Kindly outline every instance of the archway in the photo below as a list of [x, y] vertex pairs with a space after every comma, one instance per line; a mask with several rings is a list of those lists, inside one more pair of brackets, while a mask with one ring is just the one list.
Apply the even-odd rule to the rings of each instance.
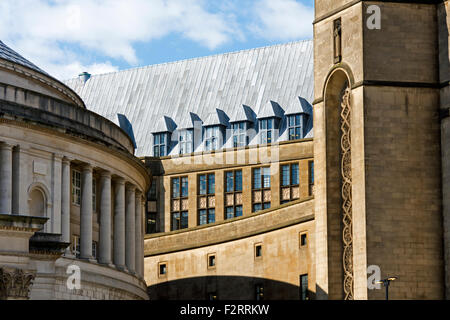
[[324, 93], [325, 122], [326, 130], [326, 156], [327, 230], [329, 290], [330, 296], [338, 298], [351, 300], [354, 298], [353, 259], [352, 189], [351, 148], [351, 117], [352, 113], [351, 104], [351, 73], [339, 68], [331, 72], [325, 86]]
[[46, 201], [44, 193], [39, 189], [37, 188], [33, 188], [29, 195], [29, 214], [32, 216], [41, 217], [45, 217], [46, 215]]

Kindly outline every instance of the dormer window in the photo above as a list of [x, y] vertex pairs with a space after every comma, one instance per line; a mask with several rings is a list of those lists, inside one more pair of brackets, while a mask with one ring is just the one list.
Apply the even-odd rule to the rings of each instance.
[[179, 154], [193, 153], [193, 132], [192, 128], [187, 130], [183, 130], [179, 132], [179, 136], [178, 140], [179, 146]]
[[288, 134], [289, 140], [293, 140], [302, 139], [303, 137], [303, 118], [304, 116], [300, 114], [293, 114], [295, 115], [291, 115], [287, 116], [288, 124]]
[[264, 118], [266, 119], [261, 119], [259, 120], [260, 144], [267, 144], [272, 143], [275, 139], [274, 134], [275, 122], [275, 118]]
[[162, 157], [167, 155], [167, 153], [168, 133], [155, 133], [154, 135], [153, 152], [153, 156], [156, 157]]
[[221, 131], [219, 126], [210, 126], [205, 128], [205, 142], [204, 140], [205, 147], [205, 151], [212, 151], [216, 150], [220, 148], [221, 140]]
[[245, 122], [237, 122], [231, 124], [232, 130], [232, 136], [233, 146], [234, 148], [239, 147], [244, 147], [248, 144], [247, 137], [247, 123]]

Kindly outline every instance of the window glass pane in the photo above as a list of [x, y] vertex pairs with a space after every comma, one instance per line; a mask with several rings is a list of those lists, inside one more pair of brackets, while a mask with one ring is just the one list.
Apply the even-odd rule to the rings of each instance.
[[310, 162], [309, 164], [310, 168], [310, 183], [313, 184], [314, 184], [314, 162]]
[[188, 197], [188, 179], [187, 177], [183, 177], [182, 179], [181, 177], [181, 196], [184, 197]]
[[299, 165], [297, 164], [293, 164], [291, 167], [292, 173], [291, 171], [292, 176], [291, 183], [293, 185], [298, 185], [299, 183]]
[[261, 170], [260, 168], [257, 168], [253, 169], [253, 188], [256, 189], [260, 189], [261, 187]]
[[298, 126], [300, 125], [300, 115], [296, 115], [295, 118], [295, 125]]
[[159, 151], [160, 156], [165, 156], [166, 155], [165, 152], [165, 147], [166, 146], [162, 145], [160, 147], [160, 153]]
[[233, 192], [234, 185], [234, 181], [233, 172], [226, 172], [226, 192]]
[[160, 137], [160, 143], [163, 144], [165, 143], [165, 134], [161, 134]]
[[192, 148], [192, 144], [191, 142], [187, 142], [186, 145], [185, 149], [185, 153], [189, 153], [193, 152]]
[[266, 143], [271, 143], [272, 137], [272, 131], [267, 131], [267, 138]]
[[179, 182], [179, 178], [176, 178], [172, 179], [172, 197], [175, 198], [179, 198], [180, 186]]
[[282, 179], [281, 180], [282, 186], [288, 186], [290, 185], [289, 176], [289, 165], [283, 165], [281, 168]]
[[235, 172], [235, 191], [242, 191], [242, 171], [240, 170]]
[[273, 119], [268, 119], [267, 122], [267, 129], [272, 129], [273, 127]]
[[209, 174], [208, 177], [208, 194], [214, 194], [215, 192], [215, 175], [213, 174]]
[[234, 217], [234, 211], [233, 213], [234, 208], [232, 207], [226, 207], [226, 219], [230, 219]]
[[289, 127], [293, 127], [295, 125], [295, 121], [294, 116], [289, 116]]
[[199, 178], [199, 194], [203, 195], [206, 194], [206, 175], [200, 175]]
[[265, 167], [267, 168], [263, 168], [263, 188], [269, 188], [270, 186], [270, 167]]
[[296, 127], [295, 130], [295, 139], [299, 139], [301, 138], [300, 131], [300, 127]]
[[172, 216], [172, 230], [178, 230], [180, 226], [179, 225], [179, 213], [173, 213]]
[[253, 207], [253, 212], [256, 212], [262, 210], [262, 204], [258, 203], [260, 204], [254, 204]]
[[154, 149], [154, 155], [155, 157], [159, 157], [159, 146], [155, 146]]
[[267, 120], [265, 119], [261, 120], [260, 121], [260, 129], [266, 129], [267, 127]]
[[295, 138], [295, 132], [294, 128], [290, 128], [289, 131], [289, 140], [294, 140]]
[[215, 209], [208, 209], [208, 223], [214, 223], [215, 221]]
[[238, 205], [240, 206], [236, 206], [235, 209], [236, 210], [235, 213], [235, 217], [239, 217], [242, 216], [242, 205]]
[[269, 209], [271, 205], [271, 203], [269, 202], [263, 204], [263, 209]]
[[159, 134], [155, 134], [154, 137], [154, 144], [157, 145], [159, 144]]
[[199, 211], [199, 224], [202, 225], [207, 223], [206, 216], [206, 211], [207, 210], [203, 209]]
[[181, 211], [181, 216], [180, 227], [181, 229], [188, 228], [188, 213], [187, 211], [183, 211], [182, 213]]

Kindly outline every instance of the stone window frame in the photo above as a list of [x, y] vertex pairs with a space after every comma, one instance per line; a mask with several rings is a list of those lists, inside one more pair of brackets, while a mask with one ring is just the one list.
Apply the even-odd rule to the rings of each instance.
[[[259, 242], [254, 244], [254, 257], [255, 261], [259, 261], [262, 260], [263, 256], [263, 246], [262, 242]], [[258, 248], [260, 248], [260, 255], [258, 255]]]
[[[280, 204], [288, 203], [288, 202], [300, 199], [300, 163], [301, 162], [297, 161], [290, 162], [280, 163], [279, 169], [280, 175]], [[283, 167], [289, 166], [289, 172], [288, 176], [289, 180], [289, 184], [283, 186]], [[293, 171], [293, 166], [297, 166], [297, 175], [298, 183], [292, 183]], [[289, 189], [289, 199], [287, 200], [283, 199], [283, 190]], [[297, 194], [297, 196], [294, 195]]]
[[[210, 172], [208, 173], [202, 173], [197, 175], [197, 198], [198, 204], [197, 221], [197, 225], [203, 225], [207, 224], [214, 223], [216, 219], [215, 218], [216, 214], [215, 209], [216, 208], [215, 203], [215, 172]], [[205, 188], [205, 193], [202, 193], [202, 190], [200, 182], [204, 175], [206, 183]], [[210, 176], [214, 176], [214, 190], [212, 190]], [[205, 223], [201, 223], [202, 221], [202, 215], [203, 211], [205, 213], [206, 221]], [[200, 204], [202, 200], [206, 202], [206, 206], [202, 207]], [[211, 219], [211, 212], [214, 211], [214, 219]], [[214, 205], [211, 204], [213, 200]]]
[[[189, 180], [188, 176], [184, 175], [182, 176], [170, 177], [170, 196], [171, 200], [170, 209], [170, 217], [171, 231], [179, 230], [188, 228], [188, 222], [189, 210], [183, 210], [183, 203], [187, 202], [187, 206], [188, 208], [189, 194]], [[174, 196], [174, 181], [178, 179], [178, 193]], [[183, 180], [186, 179], [186, 184], [187, 194], [183, 194]], [[178, 214], [176, 229], [174, 223], [176, 214], [177, 216]], [[174, 203], [178, 203], [178, 211], [175, 207]], [[184, 217], [186, 219], [186, 223], [184, 225], [183, 222]]]
[[[299, 248], [304, 248], [308, 247], [309, 243], [309, 238], [308, 231], [303, 231], [299, 232]], [[305, 243], [303, 245], [303, 238], [305, 239]]]
[[[252, 212], [256, 212], [267, 209], [271, 207], [271, 169], [270, 164], [269, 166], [265, 166], [253, 167], [251, 176], [252, 182]], [[258, 188], [255, 187], [255, 170], [260, 169], [260, 187]], [[265, 169], [269, 169], [269, 185], [267, 186], [264, 185], [264, 179], [265, 175], [264, 173]], [[260, 191], [261, 197], [261, 202], [255, 201], [255, 193]], [[264, 201], [264, 194], [268, 193], [270, 197], [270, 201]], [[261, 209], [256, 210], [254, 205], [258, 205], [261, 204]]]
[[71, 185], [72, 191], [72, 204], [79, 206], [81, 205], [81, 171], [80, 171], [76, 169], [72, 169]]
[[[215, 252], [207, 254], [207, 268], [208, 270], [212, 270], [216, 269], [217, 263], [217, 254]], [[215, 265], [210, 265], [211, 259], [212, 257]]]
[[[234, 218], [239, 217], [243, 215], [243, 169], [237, 169], [235, 170], [228, 170], [224, 172], [224, 194], [225, 192], [224, 201], [224, 218], [225, 220]], [[228, 191], [228, 178], [227, 174], [233, 173], [233, 179], [232, 177], [233, 182], [232, 191]], [[240, 172], [240, 190], [237, 186], [236, 182], [237, 172]], [[228, 208], [232, 208], [232, 217], [228, 217], [228, 211], [227, 213]], [[231, 197], [233, 205], [229, 205], [228, 201]], [[238, 211], [237, 208], [240, 208], [240, 215], [237, 215]]]
[[[158, 278], [163, 278], [167, 277], [168, 273], [168, 262], [166, 261], [162, 261], [158, 263], [157, 274], [158, 274]], [[165, 273], [161, 273], [161, 267], [164, 266], [165, 266]]]

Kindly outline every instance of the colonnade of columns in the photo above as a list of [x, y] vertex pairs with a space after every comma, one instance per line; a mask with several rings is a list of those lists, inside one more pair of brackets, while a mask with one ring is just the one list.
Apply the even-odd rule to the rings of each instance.
[[[101, 170], [99, 189], [99, 212], [100, 216], [99, 231], [99, 240], [98, 263], [114, 266], [120, 269], [143, 276], [143, 233], [142, 226], [143, 200], [141, 191], [121, 177], [113, 177], [109, 171]], [[84, 259], [93, 260], [92, 252], [93, 236], [93, 166], [89, 164], [83, 164], [81, 172], [80, 236], [80, 258]], [[13, 158], [13, 145], [0, 142], [0, 214], [12, 214]], [[63, 156], [61, 163], [61, 226], [62, 242], [71, 243], [70, 219], [71, 209], [71, 161]], [[70, 255], [70, 248], [67, 248], [66, 255]], [[111, 200], [113, 184], [115, 192]], [[112, 204], [114, 200], [114, 210], [112, 218]]]

